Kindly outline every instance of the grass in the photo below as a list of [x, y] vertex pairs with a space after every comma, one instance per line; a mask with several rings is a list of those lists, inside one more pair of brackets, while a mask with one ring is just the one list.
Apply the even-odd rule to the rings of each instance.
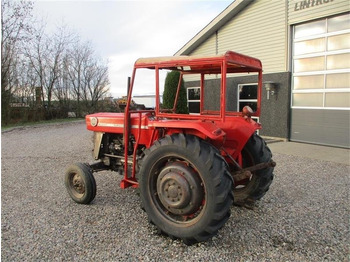
[[59, 123], [71, 122], [79, 120], [83, 120], [83, 118], [66, 118], [64, 119], [58, 119], [42, 121], [32, 122], [19, 122], [15, 124], [5, 125], [6, 126], [1, 125], [1, 131], [4, 131], [12, 128], [19, 127], [33, 126], [40, 125], [52, 124]]

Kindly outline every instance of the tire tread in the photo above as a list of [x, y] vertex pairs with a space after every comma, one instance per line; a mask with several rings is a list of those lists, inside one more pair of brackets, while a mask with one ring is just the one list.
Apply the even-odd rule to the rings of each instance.
[[[193, 157], [198, 158], [204, 167], [209, 171], [213, 185], [214, 203], [214, 209], [213, 214], [210, 214], [205, 227], [193, 232], [193, 236], [184, 235], [167, 232], [167, 228], [163, 225], [156, 225], [165, 234], [182, 239], [185, 244], [190, 245], [199, 242], [205, 241], [214, 236], [224, 225], [230, 216], [230, 210], [233, 200], [232, 183], [231, 179], [228, 175], [227, 167], [226, 163], [220, 154], [218, 150], [211, 145], [196, 137], [191, 135], [178, 134], [174, 134], [170, 136], [166, 136], [153, 144], [150, 150], [145, 150], [145, 156], [143, 159], [142, 163], [147, 163], [150, 153], [164, 146], [176, 146], [190, 153]], [[141, 200], [151, 222], [156, 223], [149, 211], [147, 213], [149, 204], [141, 190]], [[145, 171], [141, 165], [140, 174], [141, 172], [140, 181], [141, 188], [143, 187]]]

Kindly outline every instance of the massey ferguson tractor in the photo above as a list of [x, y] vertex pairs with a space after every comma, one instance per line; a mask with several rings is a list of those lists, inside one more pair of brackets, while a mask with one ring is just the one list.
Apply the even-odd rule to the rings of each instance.
[[[124, 113], [94, 113], [86, 116], [87, 129], [94, 132], [93, 164], [78, 163], [69, 167], [65, 174], [65, 185], [71, 198], [77, 203], [88, 204], [96, 197], [96, 185], [93, 173], [103, 170], [111, 170], [123, 176], [119, 187], [123, 189], [130, 187], [139, 188], [142, 209], [147, 213], [150, 222], [156, 226], [158, 231], [174, 238], [182, 239], [188, 245], [207, 240], [216, 234], [229, 218], [232, 204], [243, 205], [251, 203], [262, 198], [268, 190], [273, 178], [274, 162], [270, 151], [265, 142], [256, 132], [262, 127], [251, 117], [259, 117], [261, 109], [262, 67], [260, 60], [237, 53], [229, 51], [222, 55], [212, 56], [183, 56], [148, 58], [140, 58], [135, 63], [129, 88], [127, 104]], [[256, 76], [257, 90], [257, 99], [255, 111], [247, 105], [240, 110], [232, 111], [227, 109], [236, 99], [229, 98], [227, 81], [235, 74], [239, 76], [246, 74]], [[140, 69], [154, 70], [156, 109], [135, 111], [130, 109], [136, 74]], [[182, 79], [196, 79], [200, 88], [199, 114], [177, 114], [177, 103]], [[162, 109], [160, 103], [160, 89], [159, 76], [161, 70], [175, 70], [181, 72], [173, 109]], [[213, 88], [220, 97], [220, 103], [215, 110], [204, 103], [212, 99]], [[207, 83], [216, 79], [216, 85]], [[231, 85], [230, 88], [238, 88]]]

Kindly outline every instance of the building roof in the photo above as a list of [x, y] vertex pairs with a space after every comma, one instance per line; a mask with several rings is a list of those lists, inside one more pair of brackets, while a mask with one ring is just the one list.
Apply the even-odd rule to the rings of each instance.
[[248, 5], [255, 0], [235, 0], [222, 12], [216, 17], [206, 26], [189, 41], [179, 50], [174, 54], [175, 56], [184, 55], [188, 55], [202, 43], [207, 39], [221, 27], [235, 16]]

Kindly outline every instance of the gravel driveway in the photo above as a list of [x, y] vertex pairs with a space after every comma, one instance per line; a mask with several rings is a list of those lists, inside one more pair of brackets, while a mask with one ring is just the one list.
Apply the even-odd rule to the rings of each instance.
[[2, 134], [1, 201], [1, 226], [2, 230], [1, 249], [1, 261], [250, 261], [349, 261], [349, 201], [349, 180], [350, 167], [346, 165], [274, 153], [274, 159], [277, 163], [274, 182], [266, 196], [251, 210], [232, 206], [232, 215], [222, 230], [210, 241], [192, 246], [187, 246], [177, 240], [173, 240], [156, 234], [155, 228], [148, 223], [146, 214], [141, 210], [139, 199], [134, 189], [123, 190], [118, 187], [122, 177], [111, 172], [100, 172], [95, 175], [97, 184], [97, 196], [91, 205], [78, 205], [69, 198], [63, 183], [64, 171], [69, 164], [76, 162], [91, 162], [91, 134], [86, 130], [83, 122], [18, 129]]

